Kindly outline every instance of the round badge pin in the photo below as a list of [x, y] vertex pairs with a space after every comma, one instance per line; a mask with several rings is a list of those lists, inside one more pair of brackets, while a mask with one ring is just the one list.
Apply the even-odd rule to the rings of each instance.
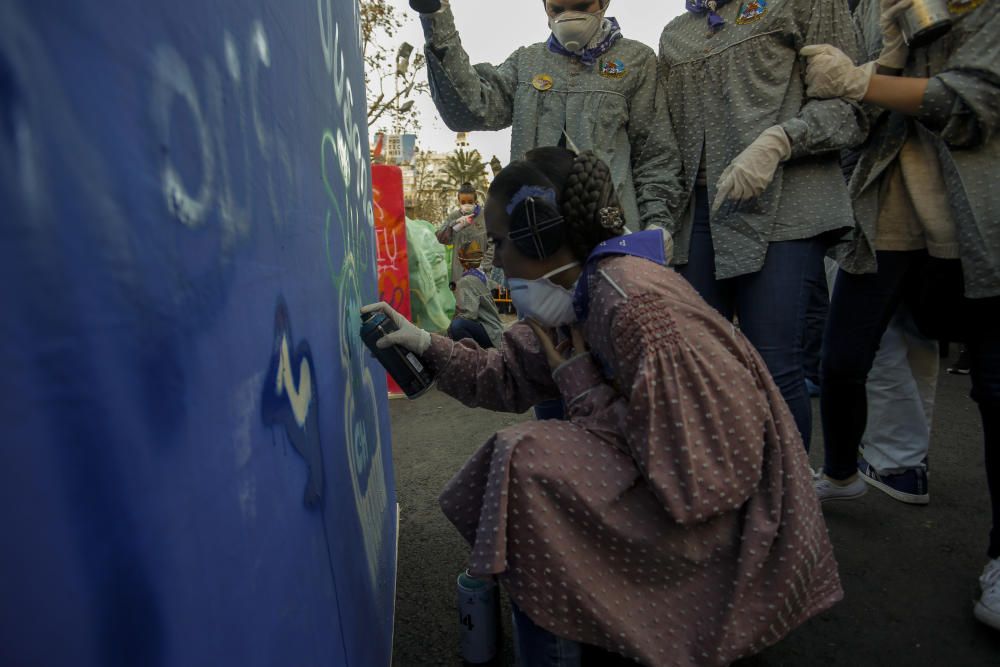
[[534, 77], [532, 81], [533, 87], [537, 90], [543, 92], [550, 90], [554, 84], [553, 78], [547, 74], [539, 74]]

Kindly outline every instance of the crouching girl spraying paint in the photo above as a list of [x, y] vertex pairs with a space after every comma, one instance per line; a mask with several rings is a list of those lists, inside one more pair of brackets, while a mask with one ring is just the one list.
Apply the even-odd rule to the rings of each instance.
[[[666, 264], [659, 230], [626, 235], [607, 167], [592, 154], [542, 147], [502, 170], [490, 189], [486, 212], [487, 230], [496, 245], [495, 263], [507, 273], [519, 313], [534, 320], [510, 327], [499, 350], [486, 350], [422, 332], [383, 304], [369, 305], [394, 317], [400, 329], [381, 344], [399, 344], [423, 356], [437, 374], [439, 388], [470, 406], [519, 412], [540, 401], [562, 396], [568, 408], [568, 421], [531, 421], [496, 432], [468, 461], [440, 495], [442, 510], [471, 545], [470, 570], [477, 575], [496, 575], [513, 599], [519, 647], [550, 643], [572, 656], [582, 642], [620, 653], [649, 665], [724, 665], [774, 643], [799, 624], [832, 605], [843, 595], [796, 424], [755, 349]], [[525, 664], [538, 664], [521, 652]]]

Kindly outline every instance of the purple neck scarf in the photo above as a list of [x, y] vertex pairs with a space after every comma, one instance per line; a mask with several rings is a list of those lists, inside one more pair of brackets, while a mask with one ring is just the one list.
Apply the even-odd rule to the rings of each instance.
[[602, 26], [602, 30], [606, 30], [606, 34], [600, 42], [594, 47], [585, 49], [580, 53], [575, 53], [568, 50], [556, 39], [555, 35], [551, 34], [547, 44], [549, 50], [553, 53], [579, 59], [584, 65], [592, 65], [596, 63], [598, 58], [611, 49], [618, 40], [622, 38], [620, 26], [615, 17], [609, 17], [605, 19], [610, 25]]
[[717, 13], [717, 9], [728, 2], [728, 0], [686, 0], [686, 8], [689, 12], [700, 15], [708, 12], [708, 26], [712, 31], [716, 31], [722, 27], [725, 23], [724, 19]]
[[589, 311], [589, 286], [590, 278], [596, 270], [599, 258], [614, 255], [627, 255], [643, 258], [663, 266], [667, 265], [663, 233], [657, 229], [620, 236], [602, 242], [592, 251], [585, 264], [583, 272], [578, 281], [574, 297], [574, 308], [578, 321], [585, 321]]

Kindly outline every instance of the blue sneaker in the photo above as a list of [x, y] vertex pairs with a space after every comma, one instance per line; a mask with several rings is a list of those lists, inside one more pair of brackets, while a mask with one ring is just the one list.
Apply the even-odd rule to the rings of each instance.
[[891, 497], [903, 503], [918, 505], [927, 505], [929, 501], [929, 493], [927, 472], [925, 468], [911, 468], [897, 474], [881, 474], [864, 459], [860, 458], [858, 462], [859, 475], [867, 484], [885, 493]]

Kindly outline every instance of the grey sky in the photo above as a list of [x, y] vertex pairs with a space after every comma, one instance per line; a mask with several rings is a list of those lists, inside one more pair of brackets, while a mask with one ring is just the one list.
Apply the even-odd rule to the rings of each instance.
[[[507, 0], [501, 4], [479, 0], [451, 0], [458, 30], [465, 48], [473, 63], [484, 62], [499, 64], [518, 47], [548, 38], [547, 18], [539, 0]], [[656, 49], [662, 29], [670, 19], [684, 11], [683, 0], [612, 0], [607, 15], [618, 18], [625, 36], [645, 43]], [[416, 101], [422, 124], [419, 143], [423, 150], [448, 151], [454, 147], [454, 135], [441, 121], [429, 96], [424, 96]], [[470, 135], [470, 143], [488, 159], [495, 153], [505, 164], [509, 157], [509, 130], [499, 132], [481, 132]], [[422, 49], [423, 36], [416, 13], [410, 9], [407, 0], [390, 0], [408, 20], [399, 37]]]

